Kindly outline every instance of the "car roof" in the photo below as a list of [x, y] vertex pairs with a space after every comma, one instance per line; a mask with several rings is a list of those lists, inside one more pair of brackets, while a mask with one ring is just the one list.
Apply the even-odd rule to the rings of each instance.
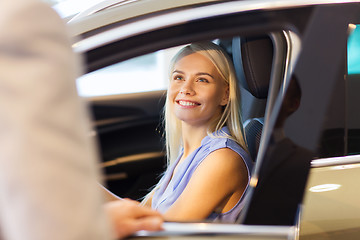
[[[75, 36], [116, 22], [120, 22], [131, 19], [149, 15], [155, 15], [162, 12], [176, 11], [198, 7], [214, 5], [219, 6], [224, 4], [227, 5], [234, 5], [233, 11], [236, 12], [265, 9], [274, 9], [287, 8], [312, 5], [353, 2], [360, 2], [359, 0], [345, 0], [341, 1], [337, 0], [236, 0], [238, 1], [230, 0], [173, 0], [169, 1], [159, 0], [105, 0], [105, 1], [98, 3], [81, 12], [69, 20], [71, 35]], [[220, 11], [218, 14], [221, 15]]]
[[[116, 9], [122, 8], [123, 9], [127, 9], [121, 17], [122, 18], [126, 18], [126, 16], [140, 15], [149, 12], [159, 11], [181, 7], [186, 6], [191, 6], [199, 4], [206, 4], [214, 2], [223, 2], [227, 0], [181, 0], [183, 1], [175, 0], [171, 1], [153, 0], [104, 0], [84, 10], [71, 19], [70, 22], [74, 21], [86, 16], [98, 13], [105, 10], [117, 8]], [[132, 11], [126, 11], [130, 9]]]
[[193, 7], [197, 5], [207, 5], [215, 3], [225, 2], [227, 1], [211, 0], [174, 0], [170, 1], [156, 0], [106, 0], [89, 8], [78, 14], [68, 21], [72, 25], [76, 28], [78, 32], [83, 32], [113, 23], [114, 22], [122, 21], [133, 18], [149, 14], [152, 14], [169, 10], [174, 10], [184, 8]]

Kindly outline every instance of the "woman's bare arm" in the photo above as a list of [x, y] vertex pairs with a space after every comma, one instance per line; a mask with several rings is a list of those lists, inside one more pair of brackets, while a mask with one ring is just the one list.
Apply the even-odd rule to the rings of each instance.
[[171, 221], [187, 221], [202, 220], [209, 216], [216, 209], [220, 207], [220, 210], [230, 210], [236, 203], [246, 188], [248, 181], [248, 175], [246, 165], [240, 156], [235, 152], [228, 148], [224, 148], [215, 151], [209, 155], [198, 167], [191, 178], [187, 186], [176, 202], [173, 205], [164, 215], [165, 219]]

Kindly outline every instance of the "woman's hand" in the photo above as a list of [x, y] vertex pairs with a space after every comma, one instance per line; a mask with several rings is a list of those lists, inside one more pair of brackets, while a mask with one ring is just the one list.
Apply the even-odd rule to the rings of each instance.
[[141, 206], [138, 202], [128, 199], [123, 199], [121, 200], [113, 201], [105, 203], [105, 209], [109, 217], [114, 230], [115, 236], [117, 238], [123, 238], [132, 234], [139, 230], [158, 231], [162, 230], [163, 216], [159, 213], [149, 208]]

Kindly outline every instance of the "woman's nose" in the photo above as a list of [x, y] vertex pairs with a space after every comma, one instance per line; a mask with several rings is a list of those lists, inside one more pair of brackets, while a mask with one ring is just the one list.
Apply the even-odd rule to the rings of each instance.
[[180, 89], [179, 93], [185, 95], [194, 95], [195, 91], [194, 92], [194, 88], [191, 82], [189, 81], [185, 81], [181, 88]]

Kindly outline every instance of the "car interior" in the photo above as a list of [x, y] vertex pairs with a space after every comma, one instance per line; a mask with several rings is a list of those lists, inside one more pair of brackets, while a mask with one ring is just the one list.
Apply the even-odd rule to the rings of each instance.
[[[108, 188], [117, 195], [134, 199], [140, 199], [156, 184], [166, 167], [166, 159], [164, 151], [162, 117], [162, 109], [165, 100], [166, 90], [157, 90], [145, 92], [92, 97], [88, 98], [93, 116], [102, 159], [102, 167], [105, 174]], [[242, 38], [236, 37], [232, 39], [213, 40], [225, 49], [237, 64], [236, 71], [241, 78], [243, 104], [245, 124], [247, 140], [253, 158], [255, 161], [260, 141], [265, 112], [266, 100], [272, 64], [272, 41], [268, 35], [264, 37]], [[262, 58], [260, 52], [256, 52], [260, 45], [269, 53], [267, 58]], [[260, 68], [255, 71], [249, 66]], [[246, 54], [241, 54], [240, 51], [246, 51]], [[261, 72], [259, 76], [253, 72]], [[242, 67], [242, 61], [247, 65]], [[244, 78], [245, 73], [250, 78]], [[253, 64], [256, 62], [261, 64]]]

